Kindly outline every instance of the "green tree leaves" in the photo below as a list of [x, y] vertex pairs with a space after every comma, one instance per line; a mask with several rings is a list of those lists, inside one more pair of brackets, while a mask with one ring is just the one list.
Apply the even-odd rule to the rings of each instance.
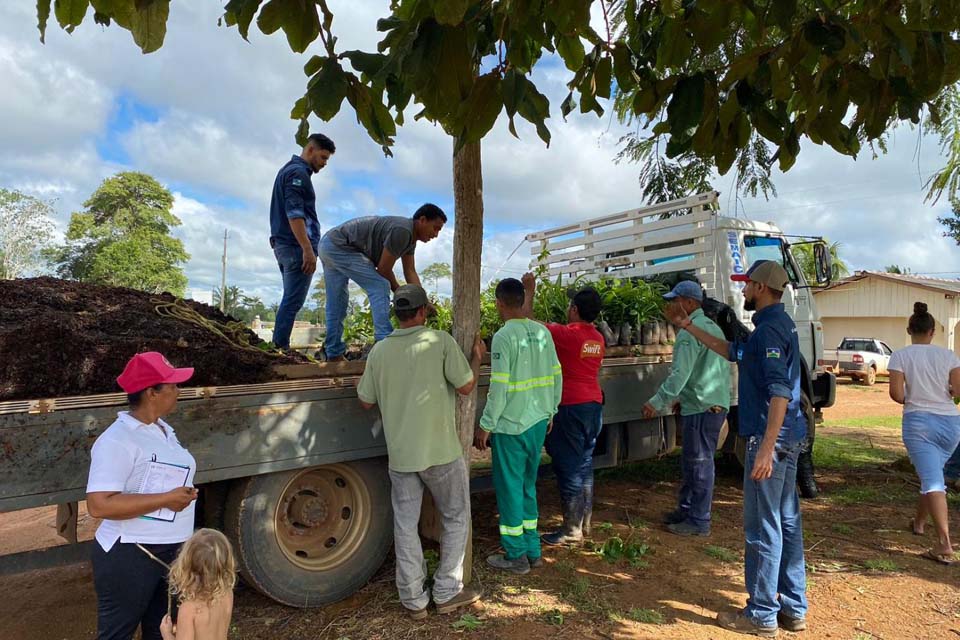
[[[320, 34], [320, 21], [315, 0], [269, 0], [263, 7], [257, 19], [258, 26], [263, 33], [269, 35], [281, 29], [284, 31], [290, 48], [297, 53], [303, 53], [306, 49]], [[244, 19], [250, 12], [250, 6], [244, 6]]]
[[[308, 83], [306, 96], [309, 109], [322, 120], [329, 121], [339, 112], [342, 102], [350, 89], [349, 77], [336, 59], [330, 58], [320, 58], [315, 56], [305, 68], [306, 75], [312, 75]], [[314, 74], [312, 63], [319, 60], [319, 68]]]
[[[55, 0], [54, 5], [54, 14], [60, 26], [69, 33], [72, 33], [75, 28], [81, 24], [89, 7], [89, 0]], [[49, 2], [38, 3], [38, 11], [41, 5], [45, 5], [46, 14], [49, 15]]]
[[180, 221], [172, 213], [173, 195], [153, 178], [143, 173], [123, 172], [105, 180], [84, 204], [85, 211], [72, 214], [66, 237], [66, 244], [47, 253], [61, 277], [111, 286], [124, 286], [151, 292], [167, 291], [182, 296], [188, 281], [180, 265], [189, 259], [181, 241], [170, 235], [172, 228], [180, 225]]
[[[346, 97], [369, 135], [387, 152], [410, 100], [420, 106], [417, 116], [436, 122], [462, 143], [481, 139], [494, 124], [502, 105], [507, 112], [513, 135], [517, 113], [534, 124], [541, 139], [548, 143], [549, 103], [528, 78], [544, 52], [557, 52], [572, 76], [560, 112], [603, 113], [602, 101], [617, 87], [619, 117], [652, 128], [649, 135], [666, 140], [661, 152], [677, 159], [691, 154], [725, 172], [737, 165], [745, 151], [768, 145], [767, 159], [785, 170], [794, 164], [804, 137], [854, 157], [863, 143], [878, 140], [900, 120], [918, 124], [925, 116], [938, 131], [960, 132], [949, 115], [954, 102], [941, 99], [960, 81], [960, 0], [869, 2], [801, 2], [794, 0], [615, 1], [601, 7], [613, 22], [602, 37], [591, 28], [590, 17], [597, 0], [487, 2], [483, 0], [397, 0], [376, 26], [383, 35], [376, 52], [337, 52], [332, 15], [325, 0], [228, 0], [222, 20], [246, 38], [253, 20], [266, 35], [283, 31], [292, 50], [302, 53], [320, 37], [327, 54], [307, 64], [307, 94], [292, 109], [301, 141], [309, 132], [308, 113], [325, 120], [335, 116]], [[129, 28], [144, 53], [162, 46], [170, 0], [55, 0], [52, 7], [60, 27], [71, 32], [93, 9], [96, 22]], [[931, 186], [931, 196], [960, 184], [960, 147]], [[43, 37], [50, 13], [50, 0], [37, 2], [38, 27]]]

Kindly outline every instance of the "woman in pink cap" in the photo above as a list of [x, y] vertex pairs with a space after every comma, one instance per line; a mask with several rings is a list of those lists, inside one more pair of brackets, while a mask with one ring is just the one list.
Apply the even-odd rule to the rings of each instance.
[[168, 607], [167, 565], [174, 560], [179, 548], [193, 533], [196, 489], [192, 486], [197, 462], [178, 441], [173, 429], [162, 419], [173, 411], [177, 405], [178, 384], [187, 381], [193, 374], [193, 368], [175, 368], [159, 352], [135, 354], [116, 381], [128, 395], [129, 411], [119, 411], [117, 420], [98, 437], [92, 449], [87, 489], [87, 507], [90, 515], [101, 519], [92, 553], [94, 581], [98, 599], [98, 640], [129, 640], [140, 626], [143, 640], [161, 640], [160, 625]]

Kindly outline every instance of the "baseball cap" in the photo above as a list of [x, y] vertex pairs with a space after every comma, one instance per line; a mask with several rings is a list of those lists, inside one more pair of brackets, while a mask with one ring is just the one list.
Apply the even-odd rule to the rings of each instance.
[[759, 260], [754, 262], [745, 274], [735, 274], [731, 275], [731, 280], [739, 282], [747, 282], [752, 281], [760, 284], [764, 284], [773, 289], [780, 292], [784, 291], [789, 282], [789, 276], [784, 268], [776, 262], [771, 260]]
[[397, 309], [413, 309], [428, 305], [428, 298], [426, 292], [421, 286], [413, 284], [407, 284], [399, 287], [394, 294], [394, 307]]
[[157, 352], [147, 352], [137, 354], [128, 361], [121, 375], [117, 378], [117, 382], [124, 392], [131, 394], [159, 384], [176, 384], [184, 382], [191, 378], [194, 372], [194, 368], [176, 368], [161, 354]]
[[671, 291], [663, 295], [663, 299], [670, 300], [680, 297], [691, 299], [698, 301], [702, 301], [703, 297], [702, 287], [696, 282], [686, 280], [677, 283]]

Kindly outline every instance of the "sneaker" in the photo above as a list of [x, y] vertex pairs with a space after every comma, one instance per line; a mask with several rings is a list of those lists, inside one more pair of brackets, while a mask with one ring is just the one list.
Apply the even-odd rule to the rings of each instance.
[[735, 612], [725, 612], [718, 614], [717, 619], [718, 626], [738, 633], [757, 636], [761, 637], [774, 638], [778, 637], [779, 631], [778, 626], [773, 626], [769, 627], [761, 626], [748, 617], [744, 616], [742, 612], [739, 611]]
[[683, 536], [697, 536], [706, 537], [710, 535], [710, 531], [709, 527], [705, 528], [699, 527], [687, 521], [677, 523], [669, 524], [665, 527], [668, 531], [676, 535]]
[[428, 617], [428, 611], [426, 607], [419, 609], [408, 609], [406, 610], [411, 619], [416, 620], [422, 620]]
[[668, 525], [671, 524], [676, 524], [682, 522], [686, 520], [687, 516], [686, 512], [685, 512], [678, 509], [664, 514], [663, 519], [663, 523]]
[[467, 606], [476, 602], [482, 597], [482, 591], [473, 587], [465, 586], [459, 593], [449, 600], [443, 603], [437, 603], [436, 608], [438, 614], [446, 614], [451, 613], [460, 608]]
[[777, 615], [778, 626], [786, 631], [793, 632], [798, 632], [806, 630], [807, 626], [805, 618], [794, 618], [780, 611]]
[[528, 556], [528, 562], [531, 569], [538, 569], [544, 566], [544, 562], [542, 556], [540, 556], [531, 560]]
[[492, 567], [500, 570], [520, 575], [524, 575], [530, 571], [530, 565], [525, 555], [512, 560], [506, 558], [504, 554], [495, 554], [487, 557], [487, 564]]

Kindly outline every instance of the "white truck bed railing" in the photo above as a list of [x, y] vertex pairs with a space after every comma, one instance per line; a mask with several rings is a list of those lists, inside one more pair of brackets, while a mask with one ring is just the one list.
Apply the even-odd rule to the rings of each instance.
[[581, 275], [624, 277], [648, 276], [679, 271], [691, 271], [708, 287], [713, 283], [716, 266], [713, 233], [719, 193], [708, 192], [689, 197], [600, 217], [527, 235], [526, 240], [531, 241], [532, 267], [545, 266], [549, 277], [574, 278]]

